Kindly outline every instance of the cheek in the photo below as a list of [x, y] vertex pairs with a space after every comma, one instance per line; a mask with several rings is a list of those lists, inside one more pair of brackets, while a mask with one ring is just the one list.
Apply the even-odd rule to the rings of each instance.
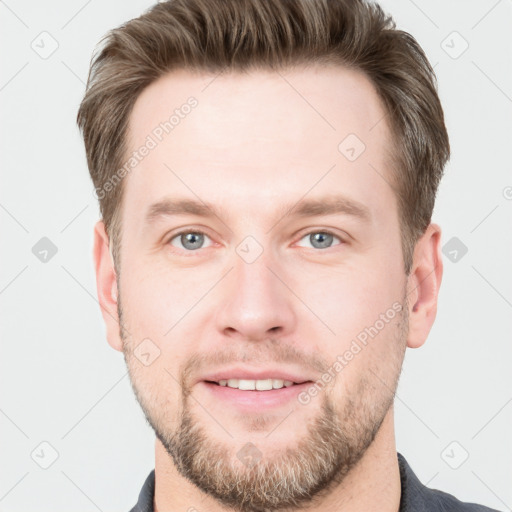
[[[170, 407], [182, 394], [180, 366], [193, 355], [198, 345], [194, 342], [205, 337], [198, 326], [206, 325], [205, 318], [199, 318], [208, 299], [208, 295], [198, 303], [211, 287], [212, 279], [203, 272], [198, 272], [191, 269], [170, 270], [168, 266], [156, 266], [148, 263], [136, 265], [129, 269], [125, 266], [125, 271], [122, 277], [121, 290], [123, 313], [123, 322], [130, 334], [129, 350], [131, 351], [130, 364], [134, 372], [134, 378], [146, 395], [152, 397], [162, 408], [164, 400]], [[149, 366], [144, 366], [148, 359], [153, 360]]]
[[322, 321], [314, 319], [308, 324], [315, 325], [313, 339], [317, 340], [318, 346], [336, 379], [336, 388], [345, 387], [345, 392], [349, 392], [355, 384], [364, 374], [373, 383], [376, 377], [369, 373], [368, 368], [378, 368], [378, 372], [384, 379], [388, 372], [393, 372], [401, 345], [397, 340], [401, 335], [401, 313], [404, 281], [399, 272], [386, 271], [377, 264], [362, 270], [357, 268], [347, 268], [338, 273], [328, 272], [320, 274], [309, 280], [314, 286], [302, 284], [298, 289], [301, 297], [308, 306]]
[[179, 324], [181, 320], [194, 314], [193, 307], [211, 285], [211, 279], [196, 270], [188, 269], [170, 270], [169, 266], [163, 265], [155, 265], [149, 262], [139, 264], [127, 270], [122, 282], [123, 308], [133, 328], [138, 334], [164, 341], [171, 337], [173, 328]]
[[164, 357], [161, 357], [148, 366], [141, 365], [139, 360], [134, 356], [128, 360], [128, 366], [130, 370], [130, 378], [138, 400], [146, 415], [152, 419], [152, 423], [157, 424], [159, 431], [168, 429], [170, 425], [177, 425], [182, 411], [182, 394], [181, 389], [177, 381], [177, 376], [172, 374], [177, 373], [170, 369], [168, 364], [163, 364]]
[[345, 267], [339, 271], [330, 270], [319, 273], [302, 281], [296, 280], [296, 285], [297, 294], [309, 307], [335, 334], [340, 341], [349, 339], [366, 327], [372, 325], [384, 314], [390, 310], [396, 311], [396, 302], [402, 303], [405, 281], [399, 272], [386, 271], [375, 266], [370, 270], [366, 268]]

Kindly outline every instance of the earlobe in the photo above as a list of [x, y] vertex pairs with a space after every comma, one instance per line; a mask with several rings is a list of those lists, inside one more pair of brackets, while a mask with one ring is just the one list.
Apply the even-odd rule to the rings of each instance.
[[435, 224], [430, 224], [424, 234], [418, 241], [415, 248], [412, 269], [408, 279], [409, 330], [407, 344], [408, 348], [417, 348], [423, 345], [427, 338], [436, 317], [438, 296], [443, 272], [443, 265], [441, 253], [441, 228]]
[[100, 304], [102, 314], [105, 324], [108, 343], [116, 350], [122, 351], [122, 342], [119, 332], [119, 322], [117, 308], [118, 291], [117, 284], [117, 278], [108, 237], [103, 221], [99, 220], [96, 224], [94, 230], [94, 255], [96, 279], [98, 299]]

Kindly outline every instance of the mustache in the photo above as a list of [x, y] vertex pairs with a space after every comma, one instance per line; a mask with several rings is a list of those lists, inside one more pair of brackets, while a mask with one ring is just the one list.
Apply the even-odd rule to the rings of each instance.
[[270, 341], [248, 342], [254, 344], [249, 347], [245, 346], [238, 350], [231, 348], [224, 350], [214, 350], [210, 353], [197, 353], [189, 357], [180, 370], [182, 385], [185, 389], [190, 381], [197, 375], [219, 367], [233, 365], [237, 363], [249, 363], [256, 366], [273, 365], [294, 365], [318, 373], [324, 373], [329, 367], [326, 361], [315, 352], [307, 352], [299, 351], [295, 346], [271, 339]]

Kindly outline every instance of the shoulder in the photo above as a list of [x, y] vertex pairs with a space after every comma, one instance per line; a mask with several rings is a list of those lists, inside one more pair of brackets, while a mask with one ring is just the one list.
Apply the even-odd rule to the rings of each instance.
[[500, 512], [495, 509], [492, 509], [482, 505], [460, 501], [452, 495], [436, 489], [432, 489], [425, 486], [421, 483], [414, 473], [404, 457], [399, 453], [397, 453], [400, 471], [402, 493], [400, 507], [400, 512], [496, 512]]

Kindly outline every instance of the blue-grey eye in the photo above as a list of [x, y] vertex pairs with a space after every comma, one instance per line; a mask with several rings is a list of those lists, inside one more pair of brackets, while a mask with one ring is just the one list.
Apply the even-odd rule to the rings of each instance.
[[[171, 245], [177, 247], [182, 248], [188, 251], [193, 251], [204, 247], [205, 237], [209, 238], [205, 233], [194, 231], [185, 231], [180, 233], [179, 233], [170, 240]], [[181, 247], [174, 242], [179, 240]]]
[[307, 239], [313, 248], [318, 249], [326, 249], [331, 247], [334, 239], [338, 239], [341, 243], [341, 239], [329, 232], [321, 231], [317, 231], [307, 234], [300, 240]]

